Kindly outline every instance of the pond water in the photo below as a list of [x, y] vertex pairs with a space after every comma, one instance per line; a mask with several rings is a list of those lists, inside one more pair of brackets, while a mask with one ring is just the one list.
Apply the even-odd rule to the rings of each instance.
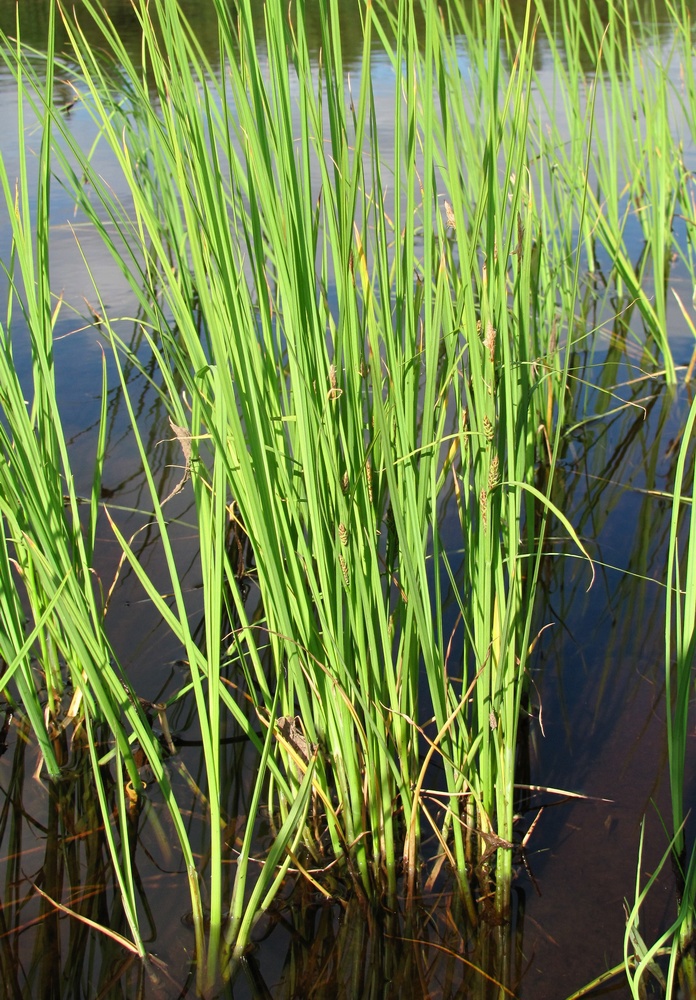
[[[516, 867], [514, 919], [509, 938], [519, 976], [514, 995], [529, 1000], [561, 1000], [622, 960], [626, 900], [633, 900], [638, 869], [644, 883], [667, 847], [661, 820], [670, 817], [664, 702], [664, 578], [670, 507], [664, 493], [670, 490], [690, 390], [681, 378], [675, 390], [641, 372], [639, 352], [617, 348], [609, 308], [594, 321], [604, 331], [593, 351], [577, 358], [577, 426], [566, 435], [555, 484], [555, 499], [597, 560], [598, 574], [591, 591], [583, 562], [559, 557], [565, 547], [559, 539], [543, 568], [537, 628], [543, 629], [532, 662], [532, 686], [541, 721], [521, 749], [520, 783], [574, 793], [575, 797], [534, 789], [520, 801], [521, 824], [528, 837]], [[164, 963], [153, 980], [118, 945], [44, 904], [35, 887], [70, 907], [79, 898], [82, 915], [125, 932], [99, 830], [97, 803], [86, 772], [52, 786], [34, 780], [35, 750], [7, 719], [0, 768], [0, 939], [1, 997], [194, 997], [187, 889], [165, 831], [141, 817], [135, 866], [149, 933], [148, 948]], [[308, 899], [300, 907], [275, 906], [256, 934], [257, 945], [224, 996], [245, 997], [478, 997], [469, 984], [455, 905], [444, 887], [422, 902], [417, 916], [398, 913], [368, 916], [353, 902], [343, 911]], [[89, 316], [94, 280], [115, 315], [138, 314], [124, 282], [89, 232], [79, 231], [80, 243], [90, 254], [91, 280], [76, 247], [71, 199], [55, 188], [53, 283], [69, 305], [56, 333], [58, 388], [76, 468], [84, 452], [88, 477], [100, 405], [102, 351]], [[122, 571], [108, 607], [115, 649], [144, 697], [156, 703], [182, 683], [181, 651], [145, 601], [131, 573]], [[139, 527], [145, 486], [117, 379], [110, 370], [106, 497]], [[166, 493], [177, 481], [177, 452], [160, 403], [141, 373], [129, 375], [140, 414], [147, 417], [156, 472]], [[38, 139], [29, 120], [24, 137], [17, 136], [14, 81], [0, 70], [0, 152], [12, 176], [20, 140], [35, 149]], [[196, 614], [197, 550], [191, 527], [190, 499], [184, 492], [171, 503], [184, 579]], [[197, 733], [183, 713], [169, 721], [184, 738], [179, 757], [193, 788], [188, 820], [193, 841], [206, 813], [194, 786], [200, 769]], [[646, 903], [640, 931], [649, 942], [674, 919], [674, 880], [667, 864]], [[251, 759], [231, 737], [224, 755], [230, 797], [243, 815]], [[21, 0], [21, 28], [24, 42], [41, 52], [47, 29], [47, 0]], [[347, 70], [358, 67], [362, 49], [359, 20], [351, 3], [344, 3], [341, 33]], [[678, 366], [688, 364], [694, 341], [676, 305], [670, 305], [670, 341]], [[217, 37], [212, 5], [185, 0], [203, 48], [213, 52]], [[138, 26], [127, 0], [104, 4], [135, 57], [139, 50]], [[120, 552], [104, 520], [101, 576], [115, 579]], [[139, 535], [139, 555], [157, 577], [159, 552], [153, 534]], [[393, 88], [391, 65], [376, 54], [373, 72], [377, 93]], [[70, 126], [85, 146], [94, 139], [92, 122], [77, 106]], [[595, 388], [599, 360], [611, 365], [612, 404]], [[0, 29], [13, 36], [16, 2], [0, 0]], [[669, 280], [691, 300], [687, 273], [677, 262]], [[536, 53], [540, 78], [553, 82], [543, 40]], [[135, 321], [121, 333], [147, 359]], [[621, 1000], [631, 994], [620, 976], [604, 989]], [[670, 46], [658, 15], [652, 45]], [[0, 258], [8, 259], [8, 228], [0, 221]], [[100, 169], [119, 185], [114, 165], [105, 160]], [[643, 856], [639, 866], [640, 823], [647, 820]], [[693, 803], [696, 770], [692, 767], [687, 788]], [[390, 122], [384, 114], [384, 148], [388, 150]]]

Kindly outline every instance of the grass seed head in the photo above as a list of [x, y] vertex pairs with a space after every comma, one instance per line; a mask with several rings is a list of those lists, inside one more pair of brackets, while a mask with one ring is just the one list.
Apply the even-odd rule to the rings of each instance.
[[496, 331], [489, 319], [486, 325], [486, 334], [483, 343], [488, 351], [491, 363], [493, 363], [495, 358]]
[[337, 386], [336, 366], [332, 363], [329, 368], [329, 374], [330, 388], [327, 395], [329, 400], [336, 400], [342, 395], [343, 390]]

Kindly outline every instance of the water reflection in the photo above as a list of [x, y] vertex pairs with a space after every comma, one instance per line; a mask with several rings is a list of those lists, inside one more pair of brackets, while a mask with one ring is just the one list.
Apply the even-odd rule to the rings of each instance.
[[[39, 52], [45, 51], [48, 26], [49, 0], [23, 0], [20, 5], [13, 0], [0, 0], [0, 30], [10, 37], [16, 36], [16, 18], [19, 13], [21, 34], [24, 43]], [[343, 0], [338, 6], [339, 22], [336, 29], [340, 37], [345, 68], [349, 71], [359, 66], [363, 52], [362, 23], [364, 8], [363, 0]], [[180, 0], [180, 6], [192, 26], [202, 50], [210, 60], [214, 70], [217, 66], [218, 34], [215, 0]], [[98, 6], [105, 11], [116, 27], [130, 57], [137, 67], [140, 59], [140, 33], [138, 16], [132, 0], [104, 0]], [[577, 22], [573, 27], [581, 36], [599, 42], [595, 26], [606, 25], [617, 8], [608, 0], [583, 0], [577, 6]], [[669, 40], [671, 18], [666, 0], [643, 1], [642, 10], [647, 39], [658, 45]], [[317, 60], [322, 46], [319, 13], [319, 0], [305, 0], [303, 7], [310, 54]], [[80, 1], [63, 5], [68, 17], [73, 9], [89, 43], [98, 47], [101, 40]], [[503, 42], [511, 26], [519, 35], [523, 31], [528, 0], [510, 0], [510, 22], [502, 24]], [[558, 21], [557, 6], [550, 0], [540, 5], [546, 11], [556, 42], [562, 43], [564, 30], [569, 26]], [[262, 39], [264, 26], [264, 6], [262, 0], [254, 0], [252, 7], [257, 38]], [[581, 69], [591, 74], [596, 68], [596, 52], [594, 45], [581, 50]], [[66, 29], [59, 23], [56, 49], [69, 59], [71, 54]], [[536, 68], [541, 69], [549, 52], [539, 29], [540, 42], [536, 52]], [[417, 4], [413, 6], [413, 15], [420, 37], [424, 36], [422, 14]], [[476, 0], [466, 0], [461, 6], [469, 15], [480, 6]], [[694, 22], [696, 1], [688, 0], [684, 5], [684, 10]], [[383, 5], [386, 10], [396, 11], [396, 0], [389, 0]], [[234, 0], [221, 0], [234, 13]], [[4, 73], [0, 68], [0, 87]]]

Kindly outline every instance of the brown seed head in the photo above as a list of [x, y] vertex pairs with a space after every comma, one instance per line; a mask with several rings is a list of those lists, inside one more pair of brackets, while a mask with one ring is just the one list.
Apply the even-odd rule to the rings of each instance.
[[487, 528], [487, 492], [484, 488], [480, 492], [480, 509], [482, 521], [485, 531]]

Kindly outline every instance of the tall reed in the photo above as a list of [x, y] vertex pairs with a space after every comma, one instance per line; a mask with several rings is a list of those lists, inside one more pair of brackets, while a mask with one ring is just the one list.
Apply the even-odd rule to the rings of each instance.
[[[8, 281], [7, 308], [0, 330], [0, 398], [3, 412], [0, 427], [0, 580], [0, 655], [2, 659], [0, 687], [13, 707], [20, 707], [29, 719], [39, 747], [46, 776], [51, 780], [59, 777], [62, 767], [56, 752], [66, 733], [86, 735], [97, 789], [104, 802], [100, 766], [109, 737], [117, 743], [111, 751], [123, 759], [129, 781], [136, 790], [142, 786], [128, 741], [135, 736], [151, 751], [157, 742], [127, 679], [115, 663], [105, 628], [92, 570], [104, 453], [105, 385], [90, 496], [78, 496], [56, 391], [53, 333], [62, 304], [50, 288], [50, 193], [53, 166], [51, 114], [45, 115], [35, 192], [30, 191], [25, 147], [19, 146], [20, 176], [16, 184], [0, 161], [0, 183], [11, 228], [11, 252], [3, 265]], [[120, 883], [125, 912], [140, 953], [144, 956], [124, 841], [127, 798], [122, 784], [120, 802], [121, 827], [107, 837]], [[26, 76], [18, 38], [17, 53], [19, 133], [23, 134], [25, 87], [35, 87], [37, 81]], [[20, 379], [16, 351], [25, 330], [29, 336], [31, 367], [27, 379]], [[54, 50], [49, 42], [46, 81], [36, 93], [49, 109], [52, 103]], [[168, 780], [160, 767], [157, 772], [166, 795]]]
[[[365, 44], [359, 76], [346, 83], [335, 0], [320, 4], [321, 62], [312, 65], [303, 10], [268, 0], [262, 47], [254, 34], [250, 0], [234, 9], [216, 0], [220, 42], [214, 68], [175, 3], [135, 2], [142, 29], [142, 66], [136, 66], [101, 6], [85, 0], [79, 18], [61, 11], [79, 68], [72, 75], [77, 96], [123, 175], [130, 202], [120, 202], [53, 106], [51, 75], [40, 84], [18, 51], [10, 63], [44, 127], [39, 213], [39, 281], [34, 280], [28, 205], [15, 212], [10, 179], [2, 180], [24, 282], [15, 292], [36, 340], [33, 418], [12, 368], [9, 339], [4, 372], [15, 395], [3, 407], [22, 423], [5, 444], [8, 501], [2, 566], [10, 671], [55, 774], [28, 655], [40, 646], [44, 675], [54, 669], [47, 634], [81, 685], [96, 774], [106, 761], [123, 762], [138, 793], [130, 743], [137, 737], [152, 760], [186, 860], [196, 925], [201, 992], [244, 951], [254, 922], [269, 905], [291, 866], [328, 896], [337, 876], [370, 901], [417, 890], [425, 831], [434, 830], [433, 878], [445, 861], [456, 875], [469, 921], [478, 921], [474, 888], [507, 917], [512, 873], [515, 752], [535, 624], [535, 592], [550, 512], [585, 552], [570, 523], [549, 501], [577, 340], [582, 236], [587, 260], [598, 232], [618, 262], [625, 250], [618, 214], [606, 220], [590, 188], [594, 97], [571, 109], [572, 137], [567, 161], [558, 132], [545, 140], [531, 117], [536, 29], [531, 6], [518, 33], [508, 9], [496, 0], [483, 13], [454, 2], [443, 9], [407, 4], [359, 7]], [[172, 598], [148, 572], [115, 512], [109, 515], [125, 559], [184, 653], [202, 741], [210, 831], [208, 868], [209, 932], [204, 943], [201, 879], [162, 754], [133, 688], [114, 665], [92, 576], [103, 446], [101, 435], [84, 535], [52, 380], [48, 262], [48, 182], [55, 169], [132, 289], [157, 372], [153, 378], [182, 451], [182, 484], [194, 494], [203, 600], [203, 637], [192, 628], [166, 505], [153, 475], [144, 424], [132, 401], [124, 366], [143, 364], [122, 340], [95, 281], [95, 295], [137, 441]], [[225, 886], [226, 822], [219, 741], [228, 724], [249, 740], [259, 763], [230, 893]], [[393, 149], [386, 149], [371, 75], [377, 38], [395, 72]], [[616, 265], [670, 368], [663, 307], [653, 308], [635, 268]], [[103, 790], [101, 800], [135, 940], [140, 943], [123, 825], [114, 829]], [[278, 835], [259, 873], [252, 865], [256, 834], [266, 816]], [[462, 532], [455, 545], [443, 512], [446, 493], [452, 492]], [[118, 748], [110, 757], [100, 751], [91, 720], [106, 724]], [[254, 560], [242, 567], [230, 531], [248, 537]], [[80, 17], [100, 32], [109, 61], [87, 41]], [[27, 640], [19, 609], [29, 600], [36, 625]], [[457, 601], [457, 620], [445, 631], [445, 594]], [[242, 582], [252, 578], [259, 602], [249, 607]], [[29, 510], [16, 499], [30, 493], [43, 500]], [[21, 465], [14, 456], [20, 445], [34, 449]], [[47, 525], [51, 537], [27, 542]]]
[[[551, 13], [542, 2], [535, 7], [552, 53], [556, 83], [549, 89], [540, 78], [530, 136], [539, 153], [532, 161], [538, 169], [538, 183], [559, 212], [568, 218], [570, 230], [552, 225], [545, 236], [551, 243], [580, 227], [588, 270], [607, 290], [616, 311], [637, 312], [644, 324], [640, 335], [631, 333], [649, 371], [662, 362], [668, 382], [676, 382], [676, 368], [669, 341], [668, 282], [674, 254], [684, 257], [685, 249], [677, 239], [676, 225], [681, 214], [693, 215], [688, 189], [689, 170], [684, 158], [684, 144], [689, 141], [689, 108], [676, 83], [692, 74], [689, 42], [685, 42], [688, 17], [685, 8], [672, 10], [676, 41], [668, 47], [655, 32], [657, 11], [627, 1], [607, 8], [606, 15], [594, 4], [585, 9], [572, 2], [556, 5]], [[582, 123], [591, 104], [596, 105], [596, 139], [585, 164]], [[693, 279], [694, 273], [690, 257], [686, 261]], [[542, 225], [552, 217], [541, 212]], [[584, 204], [584, 216], [581, 221], [577, 210]]]
[[[693, 954], [693, 941], [696, 918], [696, 852], [693, 842], [688, 847], [686, 827], [690, 811], [685, 805], [684, 797], [689, 727], [689, 712], [696, 659], [696, 484], [694, 472], [694, 429], [696, 425], [696, 402], [692, 402], [685, 425], [675, 475], [667, 570], [667, 590], [665, 644], [665, 695], [667, 706], [667, 737], [673, 819], [673, 846], [676, 868], [679, 910], [669, 968], [669, 989], [678, 977], [682, 990], [687, 994], [696, 992], [696, 971]], [[692, 481], [689, 495], [688, 477]]]
[[[323, 811], [326, 832], [301, 834], [314, 867], [325, 852], [342, 860], [362, 893], [396, 892], [400, 853], [411, 893], [420, 861], [420, 820], [439, 811], [425, 800], [426, 766], [419, 761], [419, 740], [442, 760], [446, 780], [441, 840], [475, 920], [469, 868], [502, 846], [496, 903], [505, 912], [510, 879], [516, 727], [531, 626], [534, 568], [523, 579], [520, 529], [533, 530], [538, 492], [532, 482], [539, 408], [548, 409], [547, 395], [534, 388], [538, 360], [550, 351], [531, 337], [533, 197], [526, 182], [525, 124], [529, 91], [529, 29], [501, 92], [497, 16], [486, 27], [491, 58], [480, 83], [488, 111], [479, 137], [485, 156], [474, 190], [476, 214], [465, 220], [461, 193], [458, 125], [466, 119], [453, 28], [426, 7], [424, 52], [420, 56], [413, 12], [400, 4], [392, 27], [365, 9], [363, 65], [353, 100], [344, 87], [335, 5], [322, 10], [323, 66], [315, 81], [302, 21], [269, 4], [266, 19], [267, 70], [259, 59], [248, 6], [240, 5], [237, 22], [219, 5], [221, 62], [227, 79], [219, 83], [176, 7], [140, 8], [148, 74], [141, 78], [113, 29], [96, 8], [86, 5], [123, 70], [126, 104], [115, 103], [95, 54], [69, 22], [90, 109], [128, 180], [134, 218], [126, 218], [79, 149], [71, 150], [132, 256], [102, 227], [104, 237], [144, 308], [174, 426], [185, 445], [198, 514], [205, 607], [205, 652], [193, 643], [182, 596], [170, 610], [114, 526], [134, 570], [186, 649], [203, 731], [211, 812], [211, 956], [222, 924], [217, 757], [221, 711], [232, 711], [251, 739], [251, 727], [220, 678], [230, 654], [244, 672], [247, 693], [267, 728], [257, 793], [270, 766], [269, 807], [287, 830], [299, 832], [310, 786]], [[459, 499], [466, 553], [461, 595], [464, 670], [448, 661], [442, 625], [442, 586], [453, 574], [440, 536], [438, 496], [450, 476]], [[395, 196], [388, 196], [370, 78], [372, 35], [376, 27], [408, 85], [396, 97], [393, 171]], [[248, 822], [224, 944], [237, 954], [278, 879], [263, 875], [248, 906], [248, 868], [254, 825]], [[250, 623], [224, 542], [232, 508], [251, 540], [264, 618]], [[154, 510], [178, 595], [163, 503], [151, 482]], [[448, 237], [439, 192], [451, 197], [455, 237]], [[66, 157], [62, 166], [80, 198], [79, 177]], [[268, 644], [273, 657], [270, 677], [259, 651]], [[81, 197], [81, 207], [99, 225], [92, 203]], [[288, 739], [278, 721], [295, 719]], [[237, 623], [225, 642], [223, 620]]]

